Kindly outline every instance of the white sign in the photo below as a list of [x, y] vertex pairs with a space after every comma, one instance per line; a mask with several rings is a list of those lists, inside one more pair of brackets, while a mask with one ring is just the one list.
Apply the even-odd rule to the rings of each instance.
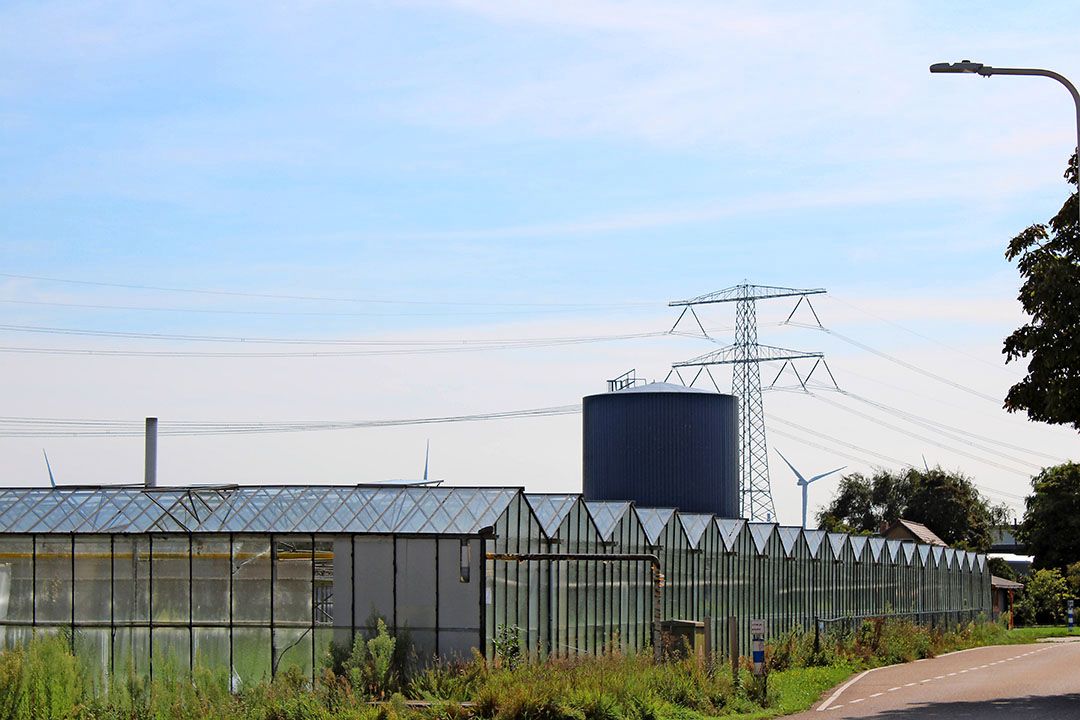
[[752, 619], [750, 623], [751, 645], [751, 652], [754, 674], [759, 676], [764, 673], [765, 665], [765, 646], [766, 624], [764, 619]]

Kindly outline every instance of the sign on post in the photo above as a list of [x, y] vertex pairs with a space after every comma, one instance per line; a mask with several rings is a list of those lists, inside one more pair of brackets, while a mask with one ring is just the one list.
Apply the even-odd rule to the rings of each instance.
[[1074, 628], [1074, 600], [1069, 599], [1067, 605], [1068, 630], [1071, 634]]
[[755, 676], [760, 676], [764, 674], [765, 666], [765, 643], [766, 629], [765, 620], [761, 619], [752, 619], [750, 623], [751, 647], [751, 651], [753, 666], [753, 671]]

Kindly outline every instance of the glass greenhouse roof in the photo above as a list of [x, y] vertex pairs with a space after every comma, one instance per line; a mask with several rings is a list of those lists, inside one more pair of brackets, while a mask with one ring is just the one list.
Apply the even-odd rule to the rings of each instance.
[[520, 490], [513, 488], [474, 488], [335, 486], [234, 486], [226, 487], [172, 488], [117, 487], [77, 488], [0, 488], [0, 533], [48, 533], [245, 532], [473, 534], [494, 523]]
[[612, 539], [615, 530], [619, 522], [629, 510], [630, 502], [608, 501], [587, 501], [586, 506], [603, 540], [608, 541]]
[[562, 494], [536, 494], [528, 493], [526, 497], [547, 537], [556, 537], [559, 528], [573, 507], [580, 499], [580, 495]]

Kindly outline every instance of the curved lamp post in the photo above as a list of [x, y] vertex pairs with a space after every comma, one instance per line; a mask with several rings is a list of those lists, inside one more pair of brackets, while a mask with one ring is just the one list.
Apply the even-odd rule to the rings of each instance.
[[[957, 63], [937, 63], [930, 65], [930, 73], [969, 74], [976, 74], [986, 77], [997, 75], [1039, 76], [1053, 79], [1065, 86], [1073, 98], [1076, 109], [1077, 135], [1077, 152], [1080, 153], [1080, 93], [1074, 85], [1066, 78], [1060, 74], [1050, 70], [1026, 68], [998, 68], [965, 60]], [[1078, 201], [1078, 213], [1080, 213], [1080, 201]]]

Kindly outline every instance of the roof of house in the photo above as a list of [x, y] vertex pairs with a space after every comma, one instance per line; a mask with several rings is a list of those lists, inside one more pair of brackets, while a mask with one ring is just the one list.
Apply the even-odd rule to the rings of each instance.
[[887, 537], [897, 528], [902, 528], [912, 535], [915, 541], [923, 544], [947, 547], [946, 543], [925, 525], [912, 521], [903, 519], [899, 519], [887, 528], [881, 535]]
[[993, 589], [999, 589], [1012, 590], [1023, 589], [1024, 585], [1021, 583], [998, 577], [998, 576], [991, 575], [991, 585]]

